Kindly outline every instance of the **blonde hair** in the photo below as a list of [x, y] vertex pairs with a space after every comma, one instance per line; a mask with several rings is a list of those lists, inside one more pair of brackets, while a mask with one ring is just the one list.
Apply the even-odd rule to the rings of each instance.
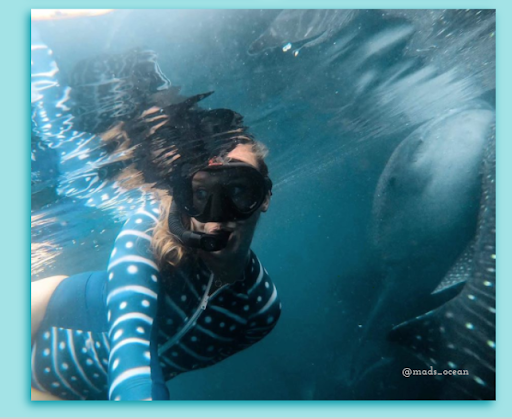
[[181, 263], [187, 252], [185, 247], [181, 243], [169, 230], [168, 218], [170, 209], [172, 202], [172, 197], [164, 191], [158, 190], [156, 195], [159, 195], [160, 207], [160, 213], [158, 221], [154, 227], [152, 236], [151, 245], [157, 264], [161, 268], [165, 267], [165, 265], [169, 265], [175, 267]]
[[[192, 256], [190, 249], [182, 245], [181, 243], [169, 230], [168, 220], [169, 212], [172, 202], [172, 198], [167, 191], [156, 189], [156, 194], [160, 202], [160, 213], [158, 221], [154, 227], [151, 244], [157, 264], [160, 268], [164, 268], [168, 266], [177, 267], [188, 257]], [[268, 176], [268, 168], [264, 160], [268, 153], [267, 147], [263, 144], [257, 141], [251, 140], [252, 150], [258, 163], [258, 169], [264, 176]], [[190, 228], [190, 220], [188, 220], [185, 227]]]

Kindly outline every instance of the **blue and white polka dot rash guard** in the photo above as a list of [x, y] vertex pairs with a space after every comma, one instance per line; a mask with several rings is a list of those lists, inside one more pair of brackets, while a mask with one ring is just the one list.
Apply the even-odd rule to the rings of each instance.
[[73, 276], [61, 282], [49, 302], [46, 314], [32, 346], [32, 387], [65, 399], [118, 400], [165, 400], [170, 398], [165, 382], [181, 373], [212, 365], [252, 345], [267, 335], [274, 327], [280, 315], [281, 307], [275, 286], [253, 252], [241, 280], [225, 286], [208, 295], [215, 278], [202, 263], [191, 262], [164, 274], [160, 272], [154, 260], [150, 245], [152, 230], [158, 216], [157, 204], [147, 204], [128, 219], [116, 240], [106, 272], [91, 272]]

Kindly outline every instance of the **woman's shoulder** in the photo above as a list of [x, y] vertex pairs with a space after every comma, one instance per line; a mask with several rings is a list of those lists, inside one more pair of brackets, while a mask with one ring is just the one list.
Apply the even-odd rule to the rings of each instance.
[[138, 238], [151, 241], [154, 229], [158, 222], [160, 211], [158, 202], [154, 200], [146, 200], [128, 216], [115, 241], [125, 241], [132, 242]]
[[158, 201], [154, 199], [147, 199], [128, 217], [125, 223], [124, 228], [131, 228], [137, 230], [141, 230], [153, 227], [158, 221], [160, 213], [160, 206]]
[[122, 263], [130, 263], [138, 261], [158, 270], [151, 246], [152, 237], [154, 228], [158, 221], [159, 210], [158, 203], [148, 201], [142, 205], [128, 217], [116, 238], [109, 262], [109, 269]]
[[264, 293], [262, 294], [272, 293], [273, 289], [275, 288], [268, 272], [252, 249], [248, 261], [244, 274], [244, 279], [242, 282], [246, 293], [250, 295], [255, 292]]

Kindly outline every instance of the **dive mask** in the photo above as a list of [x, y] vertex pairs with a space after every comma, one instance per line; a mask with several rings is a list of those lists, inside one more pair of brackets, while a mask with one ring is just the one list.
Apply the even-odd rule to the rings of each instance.
[[202, 249], [206, 251], [217, 251], [226, 247], [230, 236], [229, 232], [222, 231], [216, 234], [209, 234], [188, 230], [184, 226], [181, 219], [182, 213], [194, 218], [203, 223], [210, 222], [226, 222], [247, 219], [262, 205], [268, 193], [271, 193], [272, 183], [268, 176], [264, 176], [252, 166], [238, 160], [225, 160], [214, 158], [208, 162], [208, 166], [195, 171], [190, 175], [173, 180], [173, 201], [169, 212], [168, 221], [170, 232], [182, 242], [185, 246]]
[[181, 210], [189, 216], [194, 218], [203, 223], [210, 222], [226, 222], [247, 219], [261, 206], [272, 187], [272, 182], [267, 176], [263, 176], [258, 170], [249, 164], [236, 160], [223, 160], [219, 158], [214, 158], [209, 161], [208, 166], [196, 171], [187, 177], [183, 177], [173, 183], [173, 198]]

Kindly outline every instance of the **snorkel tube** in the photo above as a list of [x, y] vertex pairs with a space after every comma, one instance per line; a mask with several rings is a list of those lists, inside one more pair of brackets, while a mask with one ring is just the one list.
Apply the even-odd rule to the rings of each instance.
[[188, 247], [196, 248], [211, 252], [224, 249], [227, 245], [230, 234], [231, 233], [222, 231], [217, 234], [210, 234], [188, 230], [184, 226], [181, 217], [181, 213], [175, 201], [173, 199], [169, 212], [168, 219], [169, 231], [184, 245]]

